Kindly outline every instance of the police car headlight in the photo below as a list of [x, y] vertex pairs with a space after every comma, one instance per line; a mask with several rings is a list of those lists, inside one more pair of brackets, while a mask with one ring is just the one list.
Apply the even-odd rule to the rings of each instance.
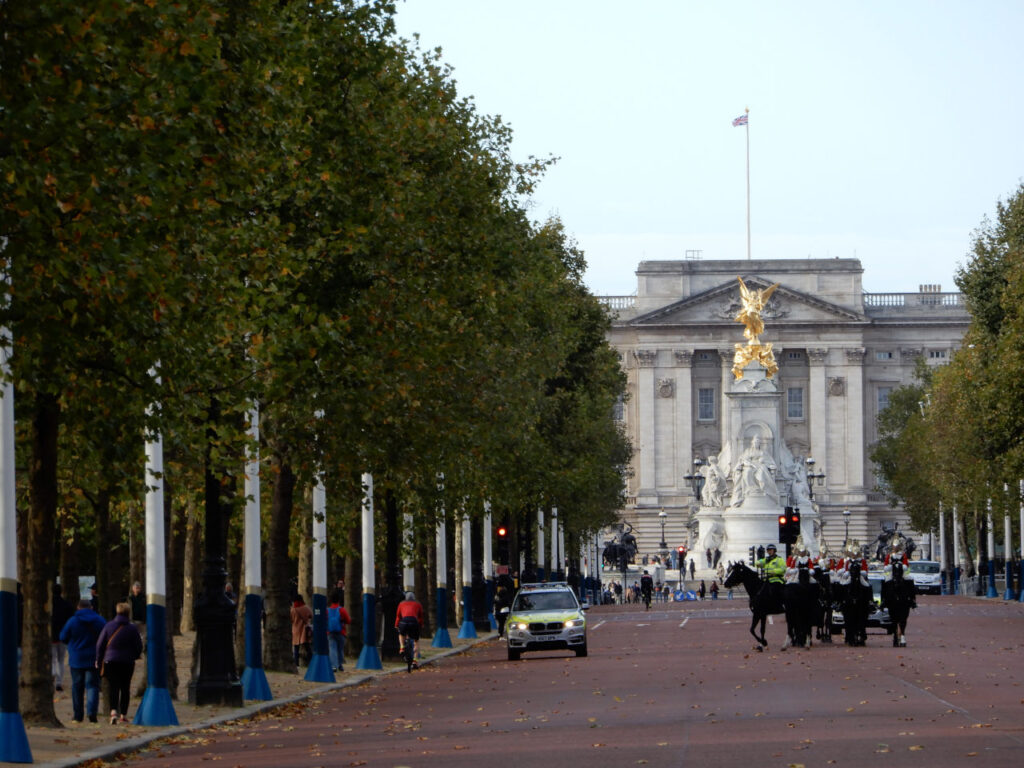
[[571, 619], [564, 622], [564, 626], [567, 628], [580, 627], [584, 625], [584, 619], [580, 618], [575, 619]]
[[517, 622], [513, 624], [514, 628], [521, 631], [526, 630], [528, 626], [528, 624], [524, 622]]

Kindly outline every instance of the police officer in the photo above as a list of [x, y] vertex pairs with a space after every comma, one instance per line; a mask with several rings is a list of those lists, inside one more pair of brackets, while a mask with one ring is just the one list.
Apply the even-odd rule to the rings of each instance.
[[775, 543], [768, 543], [766, 547], [766, 556], [756, 562], [757, 566], [765, 573], [766, 583], [762, 590], [762, 594], [769, 596], [772, 600], [782, 602], [782, 588], [784, 583], [787, 566], [785, 560], [777, 554], [777, 549]]

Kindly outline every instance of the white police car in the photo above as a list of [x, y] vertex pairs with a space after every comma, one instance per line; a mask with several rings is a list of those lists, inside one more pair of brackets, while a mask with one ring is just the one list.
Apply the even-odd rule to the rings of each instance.
[[584, 612], [590, 606], [582, 606], [571, 588], [565, 583], [522, 584], [516, 595], [506, 625], [508, 660], [518, 660], [524, 651], [564, 649], [573, 650], [578, 658], [587, 656], [586, 620]]

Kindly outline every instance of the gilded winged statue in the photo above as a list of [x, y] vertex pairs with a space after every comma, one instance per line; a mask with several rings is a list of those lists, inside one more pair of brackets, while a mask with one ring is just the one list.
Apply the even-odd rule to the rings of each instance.
[[752, 289], [747, 286], [742, 278], [738, 276], [742, 306], [734, 320], [745, 324], [744, 337], [749, 340], [746, 345], [735, 344], [736, 351], [732, 370], [737, 379], [741, 378], [743, 370], [749, 362], [756, 360], [765, 367], [767, 376], [772, 377], [779, 369], [773, 355], [771, 343], [761, 344], [759, 336], [764, 330], [764, 324], [761, 313], [768, 301], [780, 284], [776, 283], [764, 289]]

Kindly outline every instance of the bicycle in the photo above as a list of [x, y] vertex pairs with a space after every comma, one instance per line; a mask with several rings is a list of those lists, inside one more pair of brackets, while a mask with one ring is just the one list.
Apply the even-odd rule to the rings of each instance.
[[415, 643], [412, 637], [408, 635], [403, 635], [403, 641], [402, 654], [407, 664], [407, 672], [411, 673], [414, 666], [418, 666], [415, 659]]

